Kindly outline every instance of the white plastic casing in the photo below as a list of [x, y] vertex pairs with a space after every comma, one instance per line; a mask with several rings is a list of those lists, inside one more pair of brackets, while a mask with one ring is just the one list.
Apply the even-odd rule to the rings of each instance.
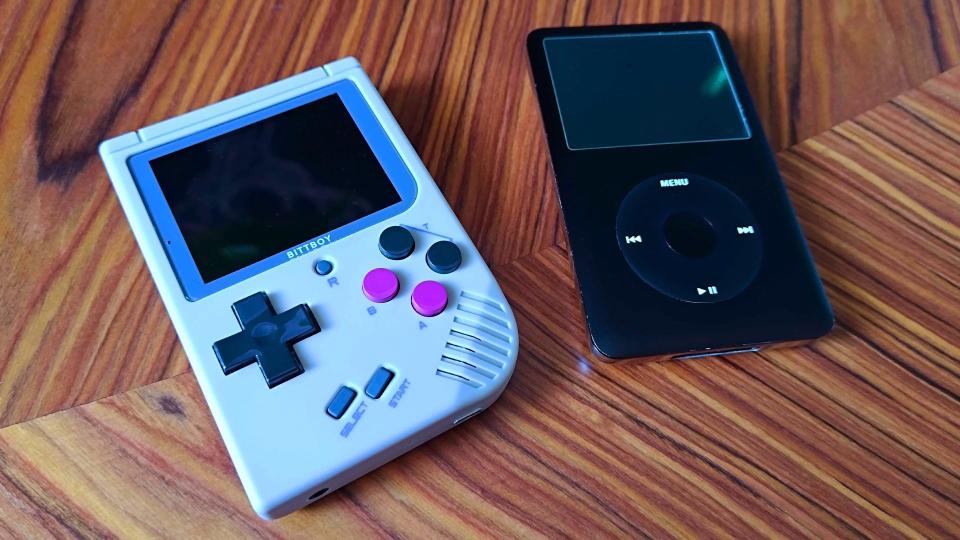
[[[514, 369], [519, 344], [515, 318], [493, 276], [372, 83], [354, 58], [346, 58], [102, 143], [99, 151], [126, 215], [254, 510], [263, 518], [277, 518], [318, 499], [447, 430], [460, 420], [490, 406], [502, 393]], [[127, 163], [132, 155], [345, 79], [354, 81], [414, 177], [418, 188], [415, 200], [407, 211], [193, 302], [185, 297]], [[213, 343], [241, 330], [231, 308], [234, 302], [261, 291], [266, 293], [278, 313], [306, 302], [323, 330], [293, 346], [305, 372], [270, 390], [255, 363], [225, 376], [212, 349]], [[361, 293], [361, 281], [367, 271], [379, 267], [391, 268], [400, 278], [400, 293], [391, 302], [374, 305]], [[411, 308], [410, 293], [416, 284], [426, 279], [442, 282], [451, 300], [440, 315], [426, 319]], [[410, 226], [416, 241], [415, 253], [401, 261], [389, 260], [378, 251], [379, 232], [391, 225]], [[464, 261], [458, 270], [444, 276], [431, 271], [424, 260], [427, 248], [440, 236], [448, 237], [460, 247]], [[357, 397], [338, 421], [325, 412], [330, 400], [343, 384], [357, 391]], [[364, 387], [380, 365], [396, 373], [382, 397], [373, 400], [364, 394]], [[333, 262], [334, 273], [320, 277], [313, 268], [320, 258]], [[334, 276], [338, 285], [327, 283]]]

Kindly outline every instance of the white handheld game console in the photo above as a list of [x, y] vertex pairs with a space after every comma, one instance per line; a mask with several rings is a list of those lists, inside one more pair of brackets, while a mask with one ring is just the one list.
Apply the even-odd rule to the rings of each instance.
[[320, 498], [487, 408], [500, 396], [513, 372], [518, 348], [517, 324], [498, 284], [370, 80], [354, 58], [347, 58], [101, 143], [100, 154], [253, 508], [264, 518], [277, 518]]

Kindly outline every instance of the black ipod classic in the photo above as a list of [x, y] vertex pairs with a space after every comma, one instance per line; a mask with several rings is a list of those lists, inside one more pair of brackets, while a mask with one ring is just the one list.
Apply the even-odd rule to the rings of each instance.
[[596, 350], [610, 359], [668, 355], [686, 358], [755, 350], [772, 345], [812, 340], [830, 331], [834, 318], [728, 39], [718, 25], [699, 23], [539, 29], [528, 36], [528, 50], [588, 327]]

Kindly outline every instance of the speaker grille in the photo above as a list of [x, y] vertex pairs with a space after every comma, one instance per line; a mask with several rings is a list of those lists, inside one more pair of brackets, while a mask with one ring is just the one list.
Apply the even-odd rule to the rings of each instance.
[[505, 307], [498, 302], [479, 294], [463, 291], [457, 299], [453, 323], [436, 371], [436, 375], [450, 379], [475, 388], [479, 388], [495, 380], [503, 370], [516, 345], [512, 332], [512, 325], [507, 316]]

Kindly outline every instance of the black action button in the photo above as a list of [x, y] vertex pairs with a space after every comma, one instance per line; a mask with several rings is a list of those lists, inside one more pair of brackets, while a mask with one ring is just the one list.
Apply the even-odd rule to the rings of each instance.
[[391, 226], [382, 231], [379, 238], [379, 248], [382, 254], [386, 257], [393, 260], [400, 260], [406, 258], [413, 252], [415, 245], [414, 239], [410, 231], [401, 226]]
[[671, 173], [654, 176], [640, 182], [631, 189], [621, 203], [616, 220], [617, 242], [630, 268], [645, 282], [659, 292], [682, 301], [697, 303], [721, 302], [737, 296], [751, 284], [759, 271], [763, 248], [760, 230], [750, 209], [737, 194], [718, 182], [699, 175], [686, 173]]
[[365, 387], [365, 394], [371, 398], [375, 399], [379, 399], [395, 375], [393, 372], [383, 367], [379, 367], [372, 376]]
[[303, 368], [293, 349], [293, 344], [319, 332], [320, 328], [309, 308], [304, 303], [277, 315], [266, 294], [258, 292], [233, 304], [233, 311], [242, 328], [240, 332], [218, 341], [212, 346], [225, 375], [232, 373], [256, 361], [268, 386], [272, 388], [303, 373]]
[[458, 269], [462, 261], [461, 252], [457, 245], [450, 241], [443, 240], [435, 243], [429, 248], [426, 254], [426, 260], [429, 267], [435, 272], [441, 274], [448, 274], [453, 272]]
[[357, 394], [355, 390], [345, 386], [341, 386], [336, 393], [326, 409], [326, 413], [330, 416], [336, 419], [340, 419], [351, 405]]

